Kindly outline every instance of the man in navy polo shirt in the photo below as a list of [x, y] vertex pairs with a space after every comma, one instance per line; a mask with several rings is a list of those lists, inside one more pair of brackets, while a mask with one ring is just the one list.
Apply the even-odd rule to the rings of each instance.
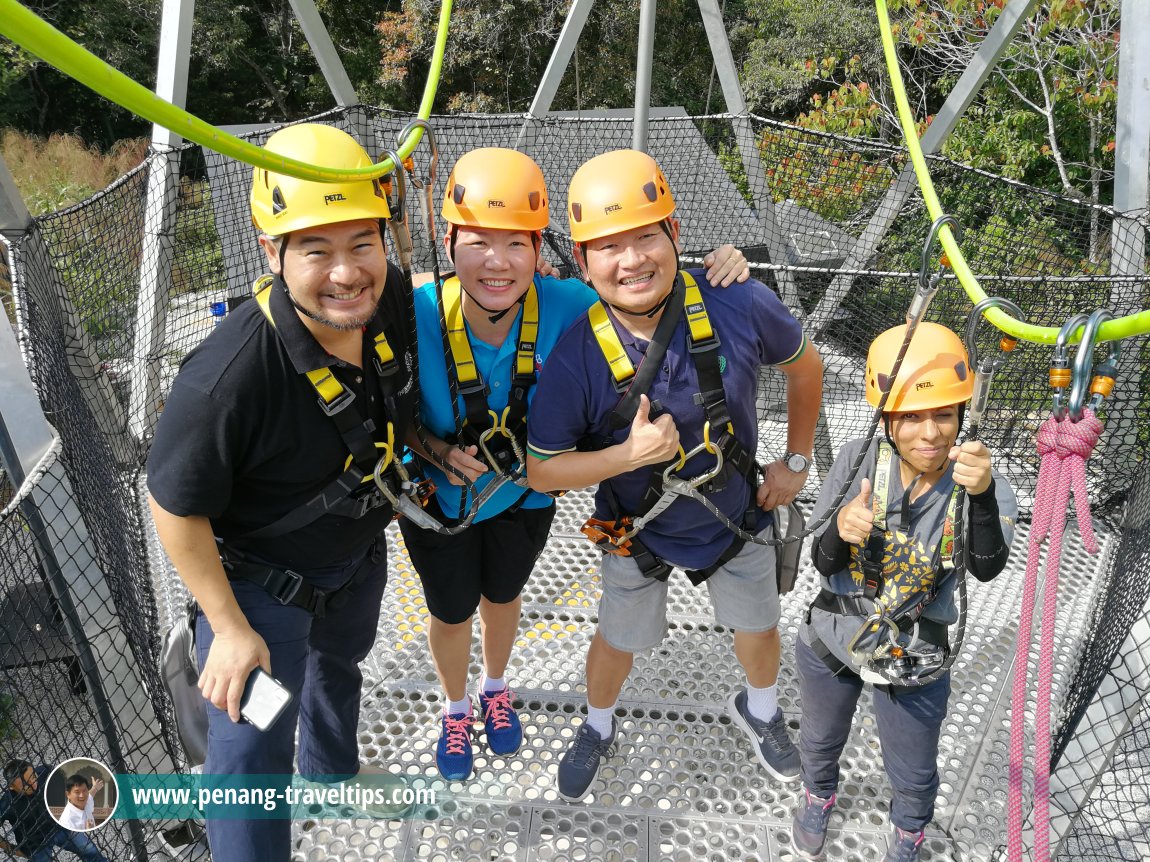
[[[665, 471], [686, 479], [717, 470], [719, 449], [727, 466], [699, 489], [728, 518], [766, 536], [773, 535], [769, 510], [794, 500], [805, 481], [821, 397], [822, 362], [795, 319], [766, 285], [753, 280], [719, 291], [698, 291], [706, 282], [702, 271], [678, 271], [678, 228], [670, 187], [655, 161], [641, 152], [623, 150], [604, 154], [582, 165], [571, 181], [568, 207], [577, 260], [602, 301], [559, 340], [542, 374], [529, 420], [529, 480], [540, 492], [598, 484], [595, 516], [588, 526], [610, 553], [603, 557], [598, 627], [587, 656], [588, 715], [559, 766], [559, 794], [575, 802], [589, 794], [601, 761], [612, 749], [619, 734], [613, 712], [636, 653], [653, 649], [666, 637], [666, 578], [671, 567], [683, 568], [694, 583], [706, 582], [718, 622], [733, 629], [735, 653], [747, 676], [747, 687], [733, 693], [727, 703], [734, 723], [745, 731], [762, 766], [783, 781], [798, 778], [799, 756], [790, 740], [776, 694], [780, 647], [776, 626], [780, 615], [772, 547], [737, 541], [735, 535], [698, 501], [679, 498], [661, 510], [659, 478]], [[759, 475], [753, 461], [757, 438], [755, 398], [760, 368], [774, 364], [787, 376], [788, 452]], [[618, 534], [649, 507], [653, 518], [626, 544]]]
[[[373, 474], [388, 482], [396, 444], [404, 439], [412, 407], [410, 308], [399, 269], [388, 263], [383, 238], [389, 207], [379, 181], [310, 182], [256, 168], [250, 197], [253, 218], [271, 275], [258, 281], [255, 299], [240, 306], [184, 360], [160, 419], [148, 461], [148, 484], [157, 533], [176, 570], [199, 605], [196, 640], [209, 725], [205, 779], [213, 775], [258, 775], [262, 789], [283, 789], [291, 779], [299, 726], [298, 769], [316, 780], [344, 780], [360, 772], [357, 732], [362, 676], [358, 666], [374, 642], [387, 575], [382, 532], [393, 516], [393, 506], [377, 489]], [[242, 819], [246, 811], [208, 811], [207, 832], [214, 862], [288, 859], [292, 853], [288, 819]], [[373, 162], [348, 133], [322, 124], [302, 124], [277, 131], [264, 146], [271, 153], [330, 168], [363, 169]], [[289, 706], [266, 731], [241, 721], [240, 704], [246, 681], [257, 666], [281, 682], [292, 695]]]

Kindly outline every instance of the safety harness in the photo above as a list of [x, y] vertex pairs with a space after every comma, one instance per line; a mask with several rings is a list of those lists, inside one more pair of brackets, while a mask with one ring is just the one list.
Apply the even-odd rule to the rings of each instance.
[[[529, 393], [536, 382], [535, 355], [539, 326], [539, 302], [534, 282], [529, 286], [522, 299], [522, 311], [516, 336], [516, 353], [507, 405], [500, 415], [488, 407], [489, 387], [480, 374], [472, 350], [463, 309], [463, 289], [458, 277], [450, 276], [442, 285], [440, 296], [441, 329], [447, 355], [451, 357], [449, 376], [455, 391], [452, 403], [457, 430], [446, 442], [467, 446], [476, 446], [482, 458], [495, 473], [492, 483], [510, 482], [525, 489], [519, 503], [531, 492], [527, 487], [524, 455], [527, 431], [526, 419]], [[460, 517], [464, 514], [467, 488], [461, 490]], [[458, 397], [463, 399], [463, 414], [459, 412]]]
[[[399, 501], [411, 491], [401, 464], [395, 456], [396, 434], [392, 419], [400, 416], [398, 373], [400, 367], [381, 323], [374, 317], [367, 330], [372, 346], [372, 360], [388, 418], [382, 443], [376, 439], [377, 426], [354, 406], [355, 393], [343, 386], [327, 366], [305, 371], [304, 376], [315, 391], [319, 408], [332, 420], [349, 452], [342, 472], [310, 500], [267, 525], [237, 537], [243, 540], [272, 538], [294, 532], [329, 514], [357, 519], [388, 503], [397, 509]], [[221, 559], [229, 577], [257, 582], [282, 604], [299, 606], [317, 616], [342, 603], [358, 581], [355, 577], [337, 591], [327, 592], [313, 587], [297, 572], [251, 563], [221, 546]], [[277, 279], [265, 274], [253, 284], [254, 299], [271, 326], [277, 328], [269, 299]], [[371, 570], [367, 565], [356, 570], [360, 580]], [[374, 485], [364, 490], [366, 482]]]
[[[863, 678], [882, 683], [896, 681], [898, 677], [925, 673], [939, 666], [945, 657], [947, 635], [945, 626], [920, 617], [955, 570], [955, 527], [961, 487], [956, 482], [947, 502], [941, 539], [931, 556], [924, 555], [909, 533], [909, 500], [914, 482], [904, 492], [901, 523], [893, 530], [887, 523], [890, 489], [899, 463], [889, 442], [877, 442], [872, 501], [874, 520], [870, 537], [862, 548], [852, 548], [850, 571], [858, 593], [844, 596], [822, 589], [811, 606], [831, 613], [864, 617], [864, 621], [847, 647], [861, 666]], [[816, 637], [811, 645], [818, 656], [835, 674], [849, 669]], [[900, 636], [913, 629], [909, 645]], [[925, 645], [916, 651], [916, 642]]]
[[[700, 400], [706, 416], [703, 443], [686, 453], [681, 449], [677, 457], [651, 467], [648, 484], [637, 508], [626, 514], [609, 482], [603, 485], [613, 519], [590, 518], [581, 530], [601, 551], [633, 558], [645, 576], [665, 581], [673, 567], [652, 554], [638, 538], [639, 531], [686, 491], [721, 490], [732, 471], [742, 476], [754, 490], [762, 473], [751, 452], [736, 438], [723, 387], [719, 349], [721, 342], [711, 323], [699, 288], [691, 273], [680, 271], [644, 357], [637, 370], [629, 358], [603, 302], [598, 302], [587, 311], [590, 325], [621, 398], [608, 419], [613, 432], [627, 427], [633, 422], [642, 395], [648, 392], [680, 319], [686, 314], [688, 329], [688, 348], [697, 374]], [[716, 563], [706, 569], [686, 571], [693, 584], [701, 583], [740, 552], [745, 540], [733, 534], [731, 543]], [[715, 457], [714, 468], [690, 480], [676, 476], [690, 459], [707, 452]], [[613, 442], [609, 437], [584, 439], [579, 448], [586, 450], [602, 449]], [[757, 513], [752, 499], [743, 521], [749, 526]]]

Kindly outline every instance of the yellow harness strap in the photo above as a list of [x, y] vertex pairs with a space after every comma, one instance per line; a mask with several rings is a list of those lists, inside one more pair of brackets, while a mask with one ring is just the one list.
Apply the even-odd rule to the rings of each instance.
[[[589, 308], [588, 315], [592, 330], [602, 353], [611, 370], [617, 390], [622, 390], [636, 372], [609, 317], [605, 304], [601, 300]], [[693, 345], [712, 339], [714, 333], [698, 286], [691, 273], [680, 271], [685, 287], [684, 306]]]
[[[305, 371], [305, 375], [317, 393], [325, 407], [330, 407], [347, 394], [347, 390], [335, 377], [327, 367]], [[259, 307], [270, 324], [275, 328], [270, 306], [271, 289], [274, 281], [271, 275], [263, 275], [253, 284], [253, 293]], [[373, 349], [383, 374], [395, 365], [395, 355], [387, 340], [385, 333], [381, 331], [373, 340]]]
[[[445, 281], [442, 288], [443, 306], [447, 337], [455, 369], [456, 379], [462, 389], [470, 388], [480, 383], [478, 371], [468, 335], [462, 305], [462, 286], [458, 278], [454, 276]], [[539, 327], [539, 304], [535, 286], [532, 282], [524, 296], [517, 346], [515, 373], [522, 376], [532, 375], [534, 369], [534, 356]]]

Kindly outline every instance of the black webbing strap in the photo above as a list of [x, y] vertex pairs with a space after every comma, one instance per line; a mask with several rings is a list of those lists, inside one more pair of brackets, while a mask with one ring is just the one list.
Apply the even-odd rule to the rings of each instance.
[[[324, 514], [330, 514], [359, 519], [373, 509], [384, 505], [388, 502], [374, 486], [369, 492], [358, 497], [351, 496], [359, 489], [366, 474], [354, 464], [321, 490], [314, 498], [290, 511], [276, 521], [241, 536], [244, 540], [273, 538], [296, 531], [312, 523]], [[384, 480], [391, 481], [389, 475]]]
[[337, 589], [328, 591], [317, 588], [293, 570], [276, 568], [229, 557], [222, 554], [221, 560], [229, 579], [250, 581], [259, 585], [281, 604], [296, 606], [317, 617], [324, 617], [329, 610], [335, 610], [345, 605], [350, 598], [352, 590], [366, 579], [373, 567], [366, 565], [366, 559], [358, 566], [350, 579]]
[[610, 415], [609, 424], [612, 430], [620, 430], [630, 426], [634, 420], [642, 395], [647, 394], [662, 363], [672, 337], [683, 312], [685, 287], [680, 272], [673, 283], [671, 295], [663, 311], [643, 358], [626, 388], [621, 399]]

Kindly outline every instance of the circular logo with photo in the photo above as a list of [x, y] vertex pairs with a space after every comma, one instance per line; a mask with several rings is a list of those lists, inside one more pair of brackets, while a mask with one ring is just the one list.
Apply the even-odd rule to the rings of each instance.
[[87, 832], [102, 826], [110, 819], [116, 808], [119, 796], [117, 783], [111, 770], [100, 761], [86, 757], [77, 757], [62, 762], [53, 769], [47, 780], [44, 792], [45, 803], [54, 820], [64, 829], [74, 832]]

